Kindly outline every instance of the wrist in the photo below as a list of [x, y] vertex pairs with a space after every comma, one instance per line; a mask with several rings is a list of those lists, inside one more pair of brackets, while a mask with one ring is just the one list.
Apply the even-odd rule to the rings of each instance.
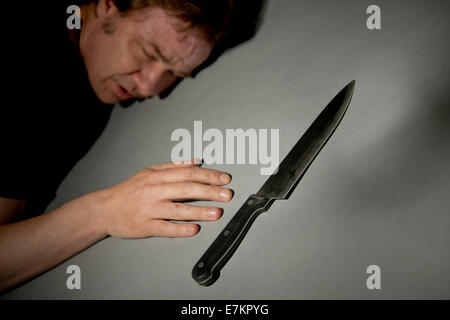
[[107, 236], [105, 218], [104, 220], [105, 206], [105, 195], [103, 195], [102, 190], [90, 192], [66, 204], [71, 206], [77, 211], [82, 214], [87, 227], [94, 233], [103, 238]]

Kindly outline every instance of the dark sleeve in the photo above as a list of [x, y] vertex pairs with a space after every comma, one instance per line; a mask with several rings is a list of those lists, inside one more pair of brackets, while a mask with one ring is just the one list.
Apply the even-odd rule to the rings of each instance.
[[38, 7], [31, 15], [40, 19], [39, 28], [33, 28], [22, 21], [27, 21], [25, 15], [10, 22], [15, 24], [5, 42], [6, 62], [2, 68], [2, 77], [7, 80], [3, 85], [7, 102], [3, 100], [0, 109], [0, 137], [2, 142], [0, 160], [0, 197], [28, 200], [25, 210], [30, 216], [43, 213], [47, 205], [55, 198], [58, 187], [76, 163], [87, 153], [104, 129], [110, 116], [113, 106], [101, 104], [90, 86], [82, 58], [70, 39], [65, 22], [67, 17], [65, 8], [55, 7], [53, 2], [45, 2], [45, 9], [40, 1]]
[[70, 169], [67, 164], [57, 163], [55, 157], [55, 152], [48, 152], [56, 147], [51, 139], [47, 139], [45, 128], [49, 128], [49, 123], [45, 121], [34, 112], [27, 113], [27, 108], [16, 106], [16, 110], [21, 112], [2, 112], [2, 118], [5, 122], [1, 130], [1, 137], [4, 142], [2, 148], [2, 155], [0, 161], [0, 196], [12, 199], [26, 199], [27, 203], [24, 216], [29, 217], [43, 213], [46, 207], [54, 198], [58, 187], [64, 176]]
[[106, 126], [112, 111], [112, 106], [101, 105], [91, 98], [92, 92], [71, 103], [61, 95], [43, 105], [41, 101], [30, 101], [29, 105], [21, 104], [22, 107], [16, 107], [15, 112], [7, 114], [1, 111], [1, 116], [7, 124], [1, 127], [1, 136], [4, 141], [0, 163], [0, 196], [15, 199], [24, 199], [28, 201], [25, 210], [27, 218], [43, 213], [48, 204], [55, 198], [58, 187], [73, 167], [91, 148]]

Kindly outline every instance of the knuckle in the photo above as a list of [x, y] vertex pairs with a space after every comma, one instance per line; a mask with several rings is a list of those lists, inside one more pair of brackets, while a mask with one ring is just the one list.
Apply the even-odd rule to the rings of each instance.
[[217, 170], [214, 175], [214, 180], [219, 182], [220, 184], [221, 182], [221, 177], [222, 173], [221, 172], [217, 172]]
[[189, 208], [186, 204], [175, 202], [172, 205], [172, 211], [170, 215], [172, 218], [173, 219], [186, 220], [187, 217], [188, 219]]
[[147, 183], [141, 191], [141, 200], [143, 203], [147, 203], [149, 200], [152, 201], [157, 199], [157, 196], [161, 194], [161, 191], [158, 185], [152, 185], [151, 183]]
[[159, 167], [157, 166], [161, 166], [161, 164], [153, 164], [147, 167], [146, 168], [146, 169], [155, 170]]
[[192, 180], [194, 177], [194, 170], [193, 172], [192, 168], [186, 168], [184, 169], [183, 170], [183, 175], [186, 180]]
[[179, 194], [184, 195], [188, 194], [192, 186], [190, 183], [181, 183], [177, 184], [177, 191]]
[[141, 216], [142, 215], [137, 214], [133, 214], [135, 215], [132, 215], [131, 220], [132, 220], [132, 224], [137, 227], [140, 228], [142, 227], [145, 221]]
[[202, 195], [204, 199], [211, 200], [215, 199], [217, 196], [216, 188], [213, 186], [208, 185], [204, 185], [203, 187], [202, 185]]
[[146, 181], [149, 180], [150, 177], [153, 176], [156, 170], [148, 168], [145, 168], [139, 172], [139, 174], [142, 180]]
[[145, 168], [141, 171], [147, 174], [149, 174], [153, 172], [154, 171], [156, 170], [150, 167], [147, 167]]
[[184, 208], [185, 205], [181, 203], [175, 202], [173, 202], [173, 209], [176, 211], [178, 211]]
[[146, 183], [143, 189], [143, 191], [145, 195], [146, 196], [150, 196], [155, 193], [156, 186], [151, 184], [152, 183]]
[[172, 238], [179, 237], [182, 235], [182, 231], [181, 224], [169, 223], [163, 225], [164, 230], [161, 232], [165, 234], [165, 237]]
[[155, 228], [155, 233], [158, 235], [164, 235], [166, 232], [165, 231], [167, 227], [165, 224], [161, 223], [159, 224], [157, 224]]
[[201, 189], [202, 198], [209, 200], [215, 199], [216, 198], [216, 194], [215, 187], [210, 185], [203, 185], [202, 184]]
[[147, 167], [145, 172], [148, 178], [149, 177], [150, 177], [154, 175], [157, 171], [158, 170], [148, 168]]

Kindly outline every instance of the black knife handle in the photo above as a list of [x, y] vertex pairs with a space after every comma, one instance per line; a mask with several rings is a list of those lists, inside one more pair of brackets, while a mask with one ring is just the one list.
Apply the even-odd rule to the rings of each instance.
[[257, 216], [263, 212], [267, 211], [274, 200], [251, 195], [242, 206], [206, 251], [195, 265], [192, 271], [192, 276], [197, 283], [204, 286], [208, 286], [212, 284], [219, 278], [221, 269], [231, 257], [238, 247]]

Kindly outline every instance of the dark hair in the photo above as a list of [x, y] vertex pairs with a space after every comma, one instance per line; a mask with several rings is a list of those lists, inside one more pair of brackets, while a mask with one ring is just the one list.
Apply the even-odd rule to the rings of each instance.
[[[264, 9], [265, 9], [266, 0], [113, 0], [116, 6], [121, 13], [125, 15], [133, 13], [133, 11], [153, 7], [159, 7], [178, 18], [187, 23], [187, 27], [191, 28], [195, 27], [203, 33], [207, 39], [215, 44], [213, 51], [208, 59], [194, 71], [194, 76], [199, 72], [210, 65], [218, 59], [223, 52], [240, 44], [252, 38], [256, 33], [260, 25]], [[99, 0], [77, 0], [82, 3], [97, 2]], [[170, 88], [162, 97], [170, 93], [173, 88]]]
[[113, 0], [118, 10], [124, 14], [128, 14], [134, 11], [151, 7], [159, 7], [178, 18], [187, 23], [187, 27], [191, 28], [195, 27], [202, 31], [207, 39], [216, 43], [220, 40], [228, 42], [228, 46], [234, 46], [251, 38], [255, 34], [259, 24], [265, 0]]
[[233, 0], [193, 0], [189, 1], [177, 0], [113, 0], [116, 6], [121, 12], [125, 14], [151, 7], [158, 7], [163, 9], [168, 13], [176, 17], [186, 23], [186, 29], [197, 27], [209, 41], [215, 42], [228, 32], [229, 24], [232, 13], [234, 9]]

